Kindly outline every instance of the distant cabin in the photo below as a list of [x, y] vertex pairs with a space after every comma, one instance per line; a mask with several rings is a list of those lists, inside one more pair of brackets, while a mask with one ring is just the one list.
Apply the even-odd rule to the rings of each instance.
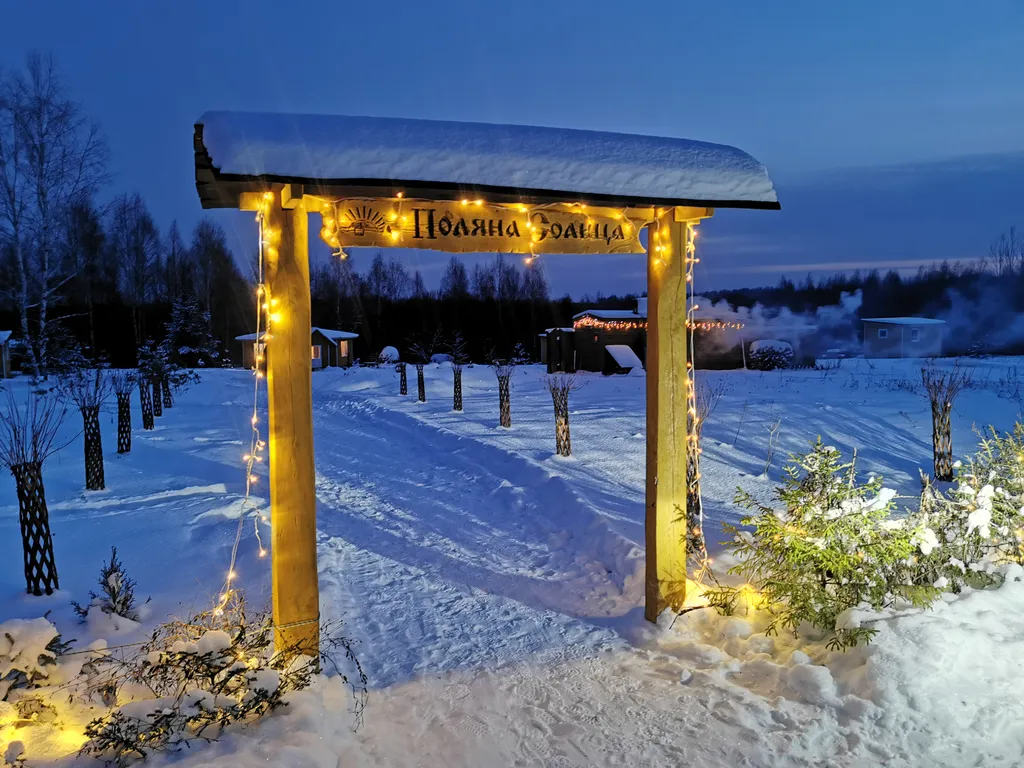
[[12, 335], [12, 331], [0, 331], [0, 379], [10, 378], [11, 374], [10, 357], [10, 340]]
[[[311, 365], [313, 369], [332, 367], [349, 367], [353, 362], [352, 343], [360, 334], [350, 332], [313, 327], [311, 331]], [[246, 368], [255, 368], [256, 357], [264, 350], [261, 334], [257, 339], [257, 334], [253, 333], [235, 337], [236, 349], [233, 358]]]
[[[647, 298], [639, 298], [634, 309], [586, 309], [573, 316], [573, 328], [550, 328], [537, 335], [540, 358], [550, 373], [582, 370], [609, 374], [620, 373], [645, 366], [647, 343]], [[794, 350], [798, 362], [808, 356], [818, 329], [812, 325], [771, 323], [755, 329], [745, 327], [739, 320], [697, 316], [694, 321], [693, 338], [696, 366], [703, 369], [746, 368], [750, 345], [759, 340], [777, 340], [787, 342]]]
[[863, 318], [863, 346], [864, 356], [868, 358], [910, 358], [941, 356], [945, 321], [931, 318], [913, 317], [891, 317], [887, 318]]

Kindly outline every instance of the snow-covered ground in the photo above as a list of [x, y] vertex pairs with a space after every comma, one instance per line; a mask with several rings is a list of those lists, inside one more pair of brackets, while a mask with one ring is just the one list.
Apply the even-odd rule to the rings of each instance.
[[[497, 381], [486, 366], [465, 369], [465, 413], [451, 411], [451, 373], [446, 366], [427, 366], [428, 403], [400, 396], [392, 369], [325, 370], [314, 375], [320, 573], [322, 614], [343, 617], [370, 678], [371, 694], [363, 726], [353, 732], [350, 697], [337, 679], [322, 681], [264, 722], [173, 760], [180, 765], [250, 766], [424, 765], [1007, 766], [1024, 764], [1024, 665], [1024, 584], [1011, 578], [1002, 586], [880, 622], [873, 644], [838, 655], [813, 638], [765, 637], [761, 615], [721, 618], [704, 609], [657, 628], [643, 621], [644, 376], [589, 376], [571, 399], [573, 458], [554, 457], [553, 411], [539, 366], [517, 370], [512, 394], [513, 428], [497, 427]], [[133, 453], [117, 457], [112, 413], [103, 418], [108, 491], [85, 494], [80, 441], [50, 459], [44, 470], [62, 592], [49, 598], [24, 597], [12, 478], [0, 476], [0, 619], [49, 615], [67, 635], [85, 643], [95, 635], [72, 617], [70, 599], [84, 600], [112, 544], [149, 601], [141, 630], [103, 635], [112, 644], [135, 641], [158, 620], [209, 605], [223, 583], [244, 489], [242, 456], [248, 443], [252, 380], [244, 371], [211, 371], [160, 420], [154, 432], [135, 431]], [[897, 386], [920, 375], [914, 362], [843, 361], [835, 372], [701, 372], [708, 384], [726, 393], [705, 428], [703, 476], [710, 531], [740, 516], [731, 501], [737, 486], [767, 494], [788, 452], [802, 450], [818, 436], [846, 451], [856, 448], [863, 468], [910, 497], [919, 491], [918, 470], [930, 468], [930, 416], [927, 402]], [[1009, 429], [1022, 405], [1009, 396], [1022, 359], [975, 362], [980, 388], [963, 394], [954, 411], [954, 449], [959, 454], [974, 448], [973, 425]], [[236, 571], [251, 603], [269, 600], [269, 571], [247, 523]], [[61, 750], [36, 751], [28, 738], [30, 766]], [[764, 477], [774, 425], [779, 445]]]

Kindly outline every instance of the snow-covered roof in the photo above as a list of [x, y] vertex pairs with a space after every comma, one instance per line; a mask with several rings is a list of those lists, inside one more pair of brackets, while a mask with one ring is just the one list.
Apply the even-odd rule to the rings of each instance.
[[12, 331], [4, 331], [0, 330], [0, 345], [5, 344], [10, 338], [12, 334]]
[[313, 327], [310, 332], [319, 332], [336, 344], [340, 340], [347, 340], [359, 338], [359, 334], [350, 332], [326, 329], [318, 327]]
[[576, 330], [571, 327], [561, 327], [559, 328], [547, 328], [543, 333], [537, 335], [542, 335], [550, 333], [554, 331], [573, 332]]
[[944, 320], [930, 318], [914, 317], [890, 317], [886, 318], [862, 318], [863, 322], [881, 323], [899, 325], [930, 325], [945, 324]]
[[609, 320], [637, 320], [646, 319], [646, 306], [644, 314], [639, 314], [632, 310], [594, 309], [587, 309], [574, 315], [573, 320], [578, 319], [584, 316], [589, 316], [600, 319]]
[[605, 348], [619, 366], [623, 368], [642, 368], [643, 364], [632, 348], [627, 345], [607, 345]]
[[[312, 327], [310, 333], [319, 332], [336, 345], [338, 340], [356, 339], [360, 335], [356, 333]], [[255, 342], [259, 338], [263, 338], [263, 332], [261, 332], [258, 338], [256, 333], [246, 334], [234, 337], [236, 341], [251, 341]]]
[[352, 196], [406, 192], [408, 197], [468, 190], [525, 200], [531, 199], [652, 205], [663, 204], [778, 209], [776, 192], [764, 166], [746, 153], [734, 147], [684, 139], [546, 127], [392, 118], [212, 111], [202, 115], [195, 125], [196, 183], [204, 207], [237, 207], [239, 192], [256, 190], [269, 180], [339, 188]]

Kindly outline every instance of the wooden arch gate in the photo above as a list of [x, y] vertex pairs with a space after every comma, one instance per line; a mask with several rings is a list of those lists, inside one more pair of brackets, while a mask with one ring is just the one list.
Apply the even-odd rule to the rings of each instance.
[[[646, 618], [654, 621], [664, 608], [681, 606], [686, 588], [687, 411], [689, 406], [687, 366], [687, 260], [692, 252], [693, 225], [720, 208], [780, 208], [765, 169], [748, 155], [731, 147], [674, 139], [543, 128], [412, 120], [215, 112], [205, 114], [195, 126], [196, 185], [203, 207], [263, 211], [266, 240], [264, 282], [274, 301], [273, 354], [268, 355], [269, 459], [272, 523], [272, 594], [277, 646], [316, 652], [319, 645], [319, 604], [316, 543], [316, 509], [309, 337], [311, 307], [308, 251], [310, 214], [321, 216], [320, 237], [334, 248], [362, 246], [424, 248], [453, 252], [498, 252], [522, 254], [528, 261], [541, 254], [647, 253], [648, 299], [646, 402]], [[641, 245], [640, 230], [647, 227], [648, 247]]]

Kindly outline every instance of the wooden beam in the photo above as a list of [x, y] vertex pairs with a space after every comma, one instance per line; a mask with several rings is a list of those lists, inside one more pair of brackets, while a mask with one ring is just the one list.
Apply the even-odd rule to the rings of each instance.
[[680, 609], [685, 601], [686, 583], [687, 414], [688, 403], [686, 301], [687, 294], [686, 267], [687, 226], [684, 221], [678, 221], [673, 208], [659, 210], [654, 222], [648, 226], [648, 303], [646, 381], [646, 504], [645, 527], [646, 555], [646, 593], [645, 618], [654, 622], [666, 607]]
[[266, 221], [265, 278], [272, 316], [266, 350], [269, 411], [269, 460], [272, 527], [272, 588], [276, 651], [319, 657], [319, 605], [316, 536], [316, 507], [311, 384], [311, 305], [308, 248], [308, 215], [301, 201], [288, 210], [283, 207], [284, 188], [276, 186]]
[[255, 211], [259, 210], [264, 199], [264, 192], [242, 192], [239, 197], [239, 210], [246, 211]]
[[693, 222], [712, 217], [714, 213], [714, 208], [698, 207], [676, 206], [674, 209], [674, 222]]

